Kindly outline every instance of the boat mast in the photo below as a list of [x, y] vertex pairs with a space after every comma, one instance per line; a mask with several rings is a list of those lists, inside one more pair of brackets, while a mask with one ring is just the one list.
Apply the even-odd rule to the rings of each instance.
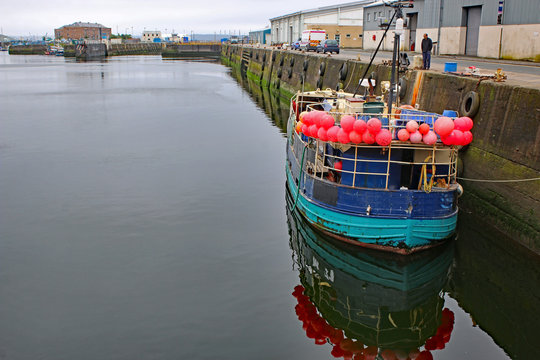
[[394, 42], [392, 58], [392, 68], [391, 75], [390, 88], [388, 100], [388, 114], [391, 115], [392, 113], [392, 107], [394, 99], [394, 93], [396, 88], [397, 80], [397, 62], [400, 58], [399, 54], [400, 52], [400, 37], [403, 30], [401, 25], [401, 29], [398, 29], [397, 23], [400, 21], [403, 22], [403, 14], [402, 9], [403, 7], [414, 8], [413, 1], [398, 1], [388, 5], [395, 8], [395, 12], [393, 18], [396, 18], [396, 27], [394, 33]]

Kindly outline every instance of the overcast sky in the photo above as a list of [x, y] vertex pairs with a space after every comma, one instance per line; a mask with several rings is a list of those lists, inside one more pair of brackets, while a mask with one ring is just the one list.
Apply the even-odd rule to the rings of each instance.
[[111, 28], [113, 33], [132, 33], [139, 36], [143, 30], [160, 30], [167, 33], [174, 31], [178, 33], [217, 33], [230, 31], [246, 33], [251, 30], [259, 30], [269, 25], [269, 18], [284, 15], [297, 11], [350, 2], [335, 0], [198, 0], [187, 1], [183, 0], [159, 0], [155, 1], [129, 0], [89, 0], [85, 1], [75, 0], [71, 1], [47, 0], [21, 0], [4, 3], [0, 11], [0, 26], [4, 35], [19, 36], [54, 34], [54, 29], [78, 21], [99, 23]]

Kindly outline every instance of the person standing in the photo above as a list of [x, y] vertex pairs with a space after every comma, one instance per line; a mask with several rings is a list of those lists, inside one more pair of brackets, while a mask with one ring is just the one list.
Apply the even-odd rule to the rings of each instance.
[[421, 45], [423, 60], [423, 69], [427, 69], [426, 70], [430, 68], [431, 52], [433, 45], [432, 41], [428, 36], [426, 32], [423, 36], [423, 39]]

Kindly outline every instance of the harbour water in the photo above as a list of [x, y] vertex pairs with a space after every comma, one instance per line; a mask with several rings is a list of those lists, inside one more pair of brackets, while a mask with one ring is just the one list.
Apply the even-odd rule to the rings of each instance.
[[[339, 330], [357, 347], [344, 355], [367, 359], [375, 344], [380, 344], [379, 358], [389, 359], [416, 351], [430, 352], [434, 359], [539, 359], [537, 343], [540, 301], [540, 271], [537, 259], [494, 233], [485, 233], [472, 214], [460, 214], [458, 241], [410, 260], [335, 245], [309, 230], [295, 214], [287, 211], [284, 166], [286, 103], [217, 62], [165, 60], [158, 56], [116, 57], [94, 62], [43, 56], [12, 56], [0, 53], [0, 359], [329, 359], [341, 354], [330, 340], [318, 345], [298, 313], [299, 298], [317, 308], [318, 321]], [[442, 324], [443, 313], [454, 317], [449, 336], [440, 345], [431, 341]], [[387, 341], [386, 332], [397, 333]]]

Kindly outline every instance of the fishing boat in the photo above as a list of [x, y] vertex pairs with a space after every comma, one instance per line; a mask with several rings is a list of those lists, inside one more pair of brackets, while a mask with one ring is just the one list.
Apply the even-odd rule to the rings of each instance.
[[[330, 89], [299, 92], [292, 97], [287, 130], [287, 153], [286, 176], [287, 188], [294, 199], [294, 205], [311, 225], [336, 238], [357, 245], [403, 254], [408, 254], [434, 246], [454, 236], [458, 213], [458, 198], [463, 191], [457, 180], [458, 149], [472, 141], [472, 119], [458, 118], [455, 112], [449, 116], [418, 110], [411, 106], [400, 105], [394, 93], [398, 88], [395, 74], [398, 52], [395, 46], [392, 74], [387, 100]], [[399, 43], [399, 33], [394, 42]], [[396, 15], [401, 10], [397, 6]]]
[[[332, 346], [331, 354], [335, 357], [373, 359], [417, 358], [427, 359], [432, 351], [444, 349], [449, 340], [453, 329], [454, 315], [450, 309], [444, 307], [443, 289], [448, 280], [454, 253], [453, 243], [449, 242], [440, 247], [407, 257], [347, 245], [327, 237], [311, 227], [305, 225], [305, 219], [295, 211], [287, 211], [290, 241], [294, 262], [299, 272], [300, 283], [291, 292], [298, 302], [295, 309], [306, 335], [319, 345], [328, 344]], [[289, 196], [288, 200], [291, 205], [293, 199]], [[426, 358], [418, 354], [423, 352]]]

